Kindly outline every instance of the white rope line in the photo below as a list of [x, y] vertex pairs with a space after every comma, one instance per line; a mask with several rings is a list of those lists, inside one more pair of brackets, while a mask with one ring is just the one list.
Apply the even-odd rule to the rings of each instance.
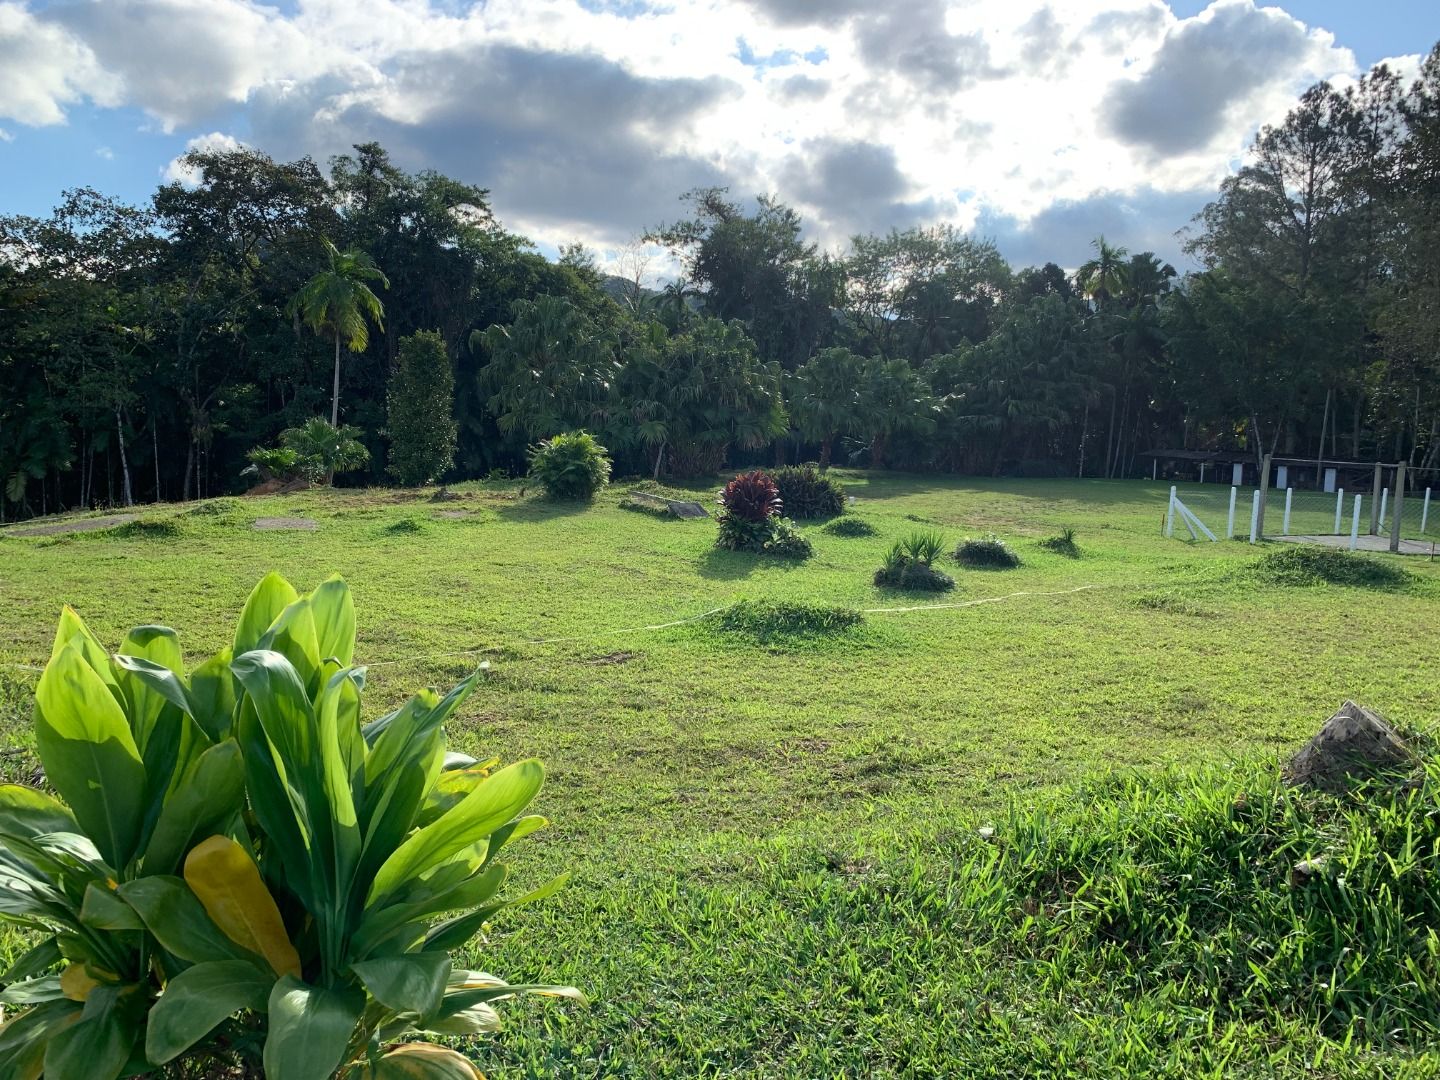
[[[1108, 587], [1103, 585], [1089, 584], [1066, 590], [1052, 591], [1038, 591], [1026, 590], [998, 596], [953, 603], [931, 604], [911, 606], [861, 609], [862, 614], [890, 614], [959, 609], [995, 603], [1028, 596], [1061, 596]], [[661, 623], [603, 631], [588, 635], [525, 639], [511, 643], [515, 645], [543, 645], [592, 641], [614, 636], [662, 630], [695, 623], [723, 611], [725, 607], [716, 607], [690, 617]], [[373, 668], [475, 655], [499, 650], [507, 646], [499, 644], [440, 653], [424, 654], [374, 662], [363, 666]], [[4, 664], [0, 667], [43, 673], [44, 667], [19, 664]]]

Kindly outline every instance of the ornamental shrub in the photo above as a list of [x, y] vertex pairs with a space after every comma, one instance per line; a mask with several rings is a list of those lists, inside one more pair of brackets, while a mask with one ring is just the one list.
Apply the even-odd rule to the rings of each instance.
[[588, 432], [578, 431], [544, 440], [529, 451], [530, 476], [539, 482], [548, 497], [560, 500], [579, 500], [590, 499], [608, 484], [611, 473], [611, 461], [606, 450]]
[[846, 497], [843, 487], [826, 473], [821, 472], [814, 464], [781, 467], [772, 474], [783, 505], [783, 512], [793, 519], [808, 519], [834, 517], [845, 513]]
[[387, 431], [390, 441], [390, 472], [405, 486], [420, 486], [437, 480], [453, 467], [457, 429], [453, 411], [454, 380], [451, 362], [442, 337], [436, 332], [418, 332], [402, 339], [387, 391]]

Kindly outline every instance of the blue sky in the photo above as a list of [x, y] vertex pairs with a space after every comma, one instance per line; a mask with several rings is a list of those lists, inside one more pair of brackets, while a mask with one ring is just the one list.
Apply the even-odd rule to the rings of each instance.
[[294, 0], [270, 5], [234, 0], [0, 0], [0, 213], [44, 213], [65, 188], [87, 184], [126, 200], [144, 201], [190, 145], [251, 145], [281, 158], [309, 154], [322, 161], [360, 140], [379, 139], [406, 168], [435, 168], [490, 188], [500, 218], [549, 248], [577, 238], [611, 259], [647, 226], [677, 215], [676, 197], [691, 187], [724, 183], [740, 194], [771, 191], [800, 208], [818, 241], [838, 247], [853, 233], [943, 221], [994, 236], [1012, 262], [1077, 261], [1095, 232], [1180, 260], [1177, 231], [1240, 160], [1260, 123], [1278, 121], [1300, 90], [1323, 77], [1345, 81], [1387, 56], [1410, 67], [1440, 39], [1440, 2], [1293, 0], [1277, 9], [1247, 0], [1035, 0], [667, 0], [663, 5], [637, 0]]

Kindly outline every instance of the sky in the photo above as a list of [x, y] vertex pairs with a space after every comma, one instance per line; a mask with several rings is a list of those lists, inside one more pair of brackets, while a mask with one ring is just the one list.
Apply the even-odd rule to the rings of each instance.
[[163, 181], [187, 179], [177, 160], [188, 147], [249, 145], [284, 160], [307, 154], [322, 162], [358, 142], [379, 140], [406, 169], [432, 168], [490, 189], [498, 218], [548, 251], [578, 239], [611, 266], [644, 229], [683, 216], [679, 195], [699, 186], [726, 185], [736, 197], [771, 192], [802, 211], [812, 240], [836, 250], [853, 234], [945, 222], [994, 240], [1013, 265], [1081, 263], [1095, 235], [1189, 266], [1177, 234], [1242, 160], [1260, 125], [1281, 120], [1301, 90], [1324, 78], [1341, 86], [1381, 60], [1409, 75], [1440, 37], [1440, 2], [1429, 0], [1283, 0], [1275, 7], [1244, 0], [521, 0], [286, 0], [0, 0], [0, 213], [45, 214], [65, 188], [85, 185], [140, 203]]

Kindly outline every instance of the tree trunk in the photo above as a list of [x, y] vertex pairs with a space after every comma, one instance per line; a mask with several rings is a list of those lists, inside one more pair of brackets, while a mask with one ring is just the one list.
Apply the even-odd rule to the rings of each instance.
[[152, 453], [154, 461], [155, 479], [155, 503], [163, 501], [161, 486], [160, 459], [159, 461], [157, 424], [153, 413], [151, 419], [152, 441]]
[[886, 443], [886, 435], [882, 432], [877, 434], [872, 438], [870, 468], [880, 468], [884, 466]]
[[1079, 460], [1077, 478], [1084, 478], [1084, 469], [1086, 442], [1088, 437], [1088, 425], [1089, 403], [1087, 398], [1084, 406], [1081, 437], [1079, 447]]
[[1363, 411], [1363, 394], [1357, 394], [1354, 408], [1352, 434], [1352, 459], [1358, 461], [1361, 453], [1361, 427]]
[[190, 502], [192, 487], [192, 480], [195, 452], [195, 440], [192, 432], [187, 442], [187, 455], [182, 490], [182, 501]]
[[122, 492], [125, 507], [130, 507], [134, 505], [132, 486], [125, 443], [121, 410], [117, 407], [115, 411], [115, 417], [117, 429], [117, 442], [122, 470]]
[[1112, 396], [1106, 452], [1106, 476], [1109, 477], [1109, 470], [1113, 452], [1113, 446], [1115, 431], [1115, 417], [1118, 395], [1118, 389], [1112, 386]]
[[658, 482], [661, 472], [666, 444], [663, 439], [657, 448], [652, 476], [652, 479]]
[[331, 426], [338, 428], [338, 404], [340, 389], [341, 344], [339, 335], [337, 331], [335, 338], [335, 350], [332, 395], [332, 407]]
[[834, 434], [827, 434], [823, 440], [821, 446], [821, 451], [819, 461], [819, 467], [823, 470], [828, 468], [831, 462]]

